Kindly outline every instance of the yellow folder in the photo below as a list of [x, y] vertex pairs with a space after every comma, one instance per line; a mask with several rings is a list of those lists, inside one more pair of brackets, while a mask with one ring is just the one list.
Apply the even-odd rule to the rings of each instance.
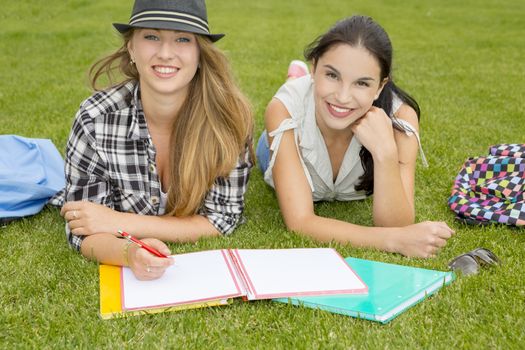
[[100, 287], [100, 312], [99, 314], [102, 319], [109, 319], [118, 317], [122, 317], [175, 311], [197, 308], [225, 305], [230, 303], [230, 301], [216, 300], [166, 307], [154, 308], [139, 310], [127, 311], [122, 308], [121, 291], [121, 267], [101, 264], [99, 265]]

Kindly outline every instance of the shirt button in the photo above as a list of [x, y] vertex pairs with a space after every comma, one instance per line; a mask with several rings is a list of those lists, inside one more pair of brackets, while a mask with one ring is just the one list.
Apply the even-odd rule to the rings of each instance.
[[156, 169], [155, 170], [155, 166], [154, 164], [150, 164], [149, 167], [150, 172], [154, 173]]
[[153, 205], [155, 205], [159, 203], [159, 198], [157, 196], [153, 196], [152, 198], [151, 196], [151, 201]]

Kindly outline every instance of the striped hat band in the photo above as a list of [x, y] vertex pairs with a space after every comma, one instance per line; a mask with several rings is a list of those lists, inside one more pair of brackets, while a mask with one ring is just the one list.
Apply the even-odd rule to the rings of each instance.
[[150, 10], [137, 13], [130, 18], [129, 25], [136, 26], [140, 26], [140, 22], [155, 21], [163, 21], [179, 23], [189, 25], [199, 29], [206, 33], [210, 33], [208, 25], [206, 21], [200, 18], [186, 13], [170, 11], [162, 11]]
[[139, 28], [149, 28], [163, 30], [172, 30], [192, 33], [208, 37], [213, 43], [224, 37], [224, 34], [211, 34], [208, 22], [205, 0], [135, 0], [130, 18], [129, 23], [113, 23], [113, 26], [122, 34], [128, 33], [131, 30]]

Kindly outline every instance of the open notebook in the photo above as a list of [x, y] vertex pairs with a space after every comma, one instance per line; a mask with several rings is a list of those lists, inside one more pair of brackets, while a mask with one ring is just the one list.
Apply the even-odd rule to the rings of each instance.
[[367, 293], [368, 287], [337, 252], [330, 248], [300, 248], [296, 249], [232, 249], [214, 250], [174, 255], [175, 264], [169, 268], [161, 278], [151, 281], [138, 281], [129, 268], [100, 265], [100, 313], [102, 318], [110, 318], [120, 314], [132, 314], [167, 311], [227, 304], [231, 298], [241, 297], [247, 300], [296, 297], [312, 295], [353, 294]]
[[365, 295], [338, 295], [283, 298], [275, 299], [275, 301], [319, 309], [349, 316], [366, 319], [383, 323], [387, 323], [412, 306], [420, 302], [446, 285], [452, 282], [454, 278], [453, 272], [432, 270], [349, 257], [344, 260], [360, 275], [369, 288], [369, 293]]

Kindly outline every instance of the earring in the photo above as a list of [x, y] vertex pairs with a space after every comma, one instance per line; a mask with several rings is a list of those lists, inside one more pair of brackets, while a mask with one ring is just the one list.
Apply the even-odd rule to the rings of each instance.
[[135, 63], [134, 59], [130, 56], [130, 64], [132, 65], [136, 64]]

